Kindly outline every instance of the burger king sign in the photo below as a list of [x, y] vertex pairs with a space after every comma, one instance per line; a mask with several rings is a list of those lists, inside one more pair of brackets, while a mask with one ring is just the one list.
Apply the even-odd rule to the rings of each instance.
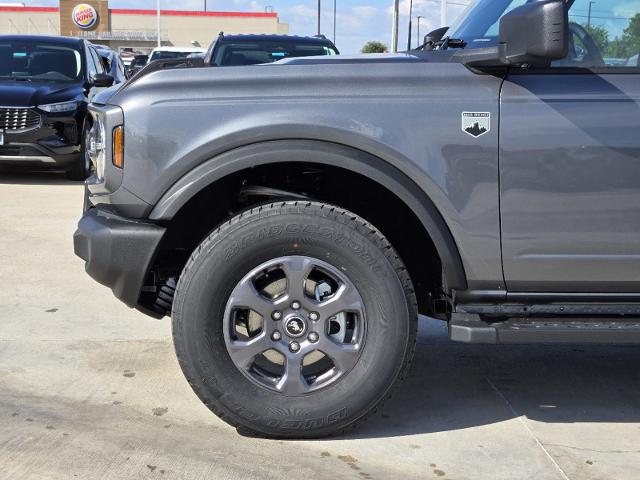
[[82, 29], [90, 29], [97, 23], [98, 19], [98, 14], [95, 8], [88, 4], [83, 3], [75, 6], [72, 12], [72, 19], [76, 26]]

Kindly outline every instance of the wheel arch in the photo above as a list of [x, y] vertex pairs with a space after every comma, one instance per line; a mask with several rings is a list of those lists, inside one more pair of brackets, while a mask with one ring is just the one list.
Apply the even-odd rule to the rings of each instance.
[[282, 163], [297, 163], [316, 164], [342, 168], [366, 177], [397, 196], [418, 219], [432, 240], [439, 255], [446, 281], [447, 289], [465, 290], [467, 286], [466, 277], [460, 253], [450, 230], [432, 199], [407, 174], [379, 157], [352, 147], [325, 141], [313, 140], [276, 140], [256, 143], [234, 149], [218, 155], [202, 163], [178, 180], [173, 186], [169, 188], [156, 204], [148, 217], [152, 220], [161, 222], [172, 220], [190, 200], [212, 184], [240, 171], [263, 165]]

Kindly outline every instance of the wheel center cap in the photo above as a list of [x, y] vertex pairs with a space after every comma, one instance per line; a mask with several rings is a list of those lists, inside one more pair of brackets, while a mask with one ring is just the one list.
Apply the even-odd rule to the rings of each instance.
[[306, 329], [306, 324], [302, 318], [298, 317], [291, 317], [284, 322], [284, 329], [288, 336], [295, 338], [301, 337], [305, 333]]

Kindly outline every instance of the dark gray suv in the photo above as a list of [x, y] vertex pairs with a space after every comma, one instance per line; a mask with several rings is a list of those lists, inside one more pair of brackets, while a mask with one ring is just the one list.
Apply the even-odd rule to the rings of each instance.
[[[451, 339], [466, 342], [640, 342], [640, 71], [637, 64], [623, 67], [614, 59], [634, 57], [640, 50], [640, 13], [624, 2], [625, 14], [614, 26], [606, 14], [587, 16], [588, 0], [479, 0], [456, 26], [431, 32], [421, 49], [407, 54], [294, 58], [259, 66], [212, 68], [197, 62], [183, 69], [147, 69], [125, 86], [101, 94], [90, 108], [96, 126], [93, 153], [98, 172], [87, 184], [86, 210], [75, 235], [75, 252], [86, 261], [86, 271], [128, 305], [156, 317], [171, 315], [176, 353], [190, 385], [212, 411], [242, 431], [277, 437], [315, 437], [350, 429], [374, 411], [408, 370], [414, 352], [418, 312], [448, 322]], [[599, 8], [622, 10], [623, 0], [611, 0]]]

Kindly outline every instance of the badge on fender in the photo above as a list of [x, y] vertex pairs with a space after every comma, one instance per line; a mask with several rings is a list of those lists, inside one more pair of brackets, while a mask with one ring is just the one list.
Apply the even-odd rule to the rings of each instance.
[[462, 131], [476, 138], [479, 137], [489, 132], [491, 128], [491, 114], [488, 112], [462, 112]]

